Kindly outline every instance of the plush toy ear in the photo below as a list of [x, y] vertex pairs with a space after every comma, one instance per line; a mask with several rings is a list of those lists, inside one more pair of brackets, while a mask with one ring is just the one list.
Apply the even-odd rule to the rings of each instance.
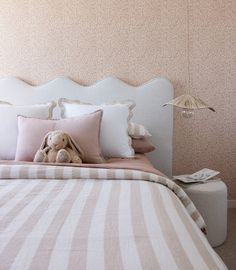
[[84, 154], [82, 150], [76, 142], [68, 135], [67, 136], [68, 142], [67, 147], [71, 148], [73, 151], [78, 152], [82, 160], [84, 155]]
[[47, 141], [50, 134], [51, 136], [52, 132], [48, 132], [45, 136], [42, 143], [40, 147], [40, 150], [44, 150], [48, 145], [47, 146]]

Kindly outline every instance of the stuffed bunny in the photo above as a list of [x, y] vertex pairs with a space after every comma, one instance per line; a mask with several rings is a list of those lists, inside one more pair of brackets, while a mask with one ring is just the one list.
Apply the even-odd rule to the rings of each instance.
[[82, 159], [83, 153], [79, 146], [78, 146], [68, 134], [62, 131], [58, 130], [47, 133], [46, 135], [39, 150], [36, 153], [34, 159], [35, 162], [49, 162], [54, 163], [52, 162], [61, 163], [82, 163]]

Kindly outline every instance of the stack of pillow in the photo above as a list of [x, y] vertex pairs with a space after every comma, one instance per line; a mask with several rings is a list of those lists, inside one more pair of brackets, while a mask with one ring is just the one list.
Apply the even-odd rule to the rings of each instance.
[[135, 153], [147, 153], [155, 150], [155, 147], [146, 139], [152, 135], [142, 125], [136, 124], [130, 121], [132, 117], [132, 111], [135, 105], [130, 101], [110, 104], [94, 105], [83, 103], [78, 100], [74, 101], [62, 98], [58, 102], [61, 112], [61, 119], [56, 120], [52, 118], [53, 110], [56, 106], [56, 102], [51, 102], [44, 104], [25, 106], [15, 106], [0, 100], [0, 120], [2, 124], [0, 131], [0, 160], [32, 161], [36, 152], [40, 146], [46, 133], [55, 130], [62, 130], [70, 135], [82, 149], [85, 155], [83, 162], [88, 163], [103, 163], [106, 158], [116, 157], [119, 158], [133, 158]]

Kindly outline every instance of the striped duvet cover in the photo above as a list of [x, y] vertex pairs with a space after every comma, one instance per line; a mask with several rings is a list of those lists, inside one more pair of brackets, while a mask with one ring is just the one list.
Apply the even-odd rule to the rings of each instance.
[[199, 227], [203, 229], [204, 222], [193, 205], [183, 191], [170, 180], [165, 177], [135, 169], [95, 168], [64, 166], [37, 165], [19, 164], [14, 165], [0, 164], [0, 269], [35, 270], [42, 270], [46, 269], [57, 270], [92, 269], [96, 270], [105, 269], [111, 270], [122, 269], [132, 270], [147, 269], [181, 270], [226, 269], [225, 265], [210, 246]]

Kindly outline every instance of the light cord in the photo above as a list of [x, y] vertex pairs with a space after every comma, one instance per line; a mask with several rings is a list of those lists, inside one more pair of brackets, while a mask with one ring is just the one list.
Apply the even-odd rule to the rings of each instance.
[[188, 78], [187, 93], [190, 94], [191, 81], [190, 70], [190, 30], [189, 13], [189, 0], [185, 0], [187, 1], [187, 64], [188, 74]]

